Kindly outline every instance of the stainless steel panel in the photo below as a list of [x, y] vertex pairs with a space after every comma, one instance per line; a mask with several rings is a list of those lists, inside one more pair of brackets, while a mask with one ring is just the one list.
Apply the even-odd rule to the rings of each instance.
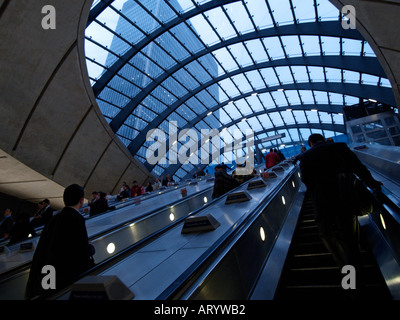
[[[300, 180], [296, 173], [281, 189], [274, 198], [262, 212], [251, 224], [241, 236], [236, 240], [234, 244], [223, 256], [218, 262], [213, 264], [201, 279], [201, 283], [194, 284], [183, 297], [191, 299], [248, 299], [274, 246], [296, 195], [300, 185]], [[236, 290], [225, 290], [220, 285], [226, 274], [231, 274], [229, 288], [236, 288]], [[278, 281], [280, 273], [274, 274]], [[261, 236], [261, 227], [263, 231]]]
[[[229, 205], [225, 205], [225, 196], [219, 199], [199, 212], [198, 215], [212, 214], [221, 224], [215, 231], [185, 235], [180, 232], [183, 224], [181, 224], [159, 237], [156, 241], [141, 249], [128, 258], [120, 262], [117, 266], [103, 272], [103, 274], [112, 275], [116, 275], [123, 280], [126, 285], [130, 287], [135, 294], [135, 299], [156, 299], [165, 289], [167, 283], [171, 284], [179, 278], [181, 274], [188, 272], [188, 268], [207, 255], [210, 250], [221, 241], [228, 236], [250, 217], [262, 200], [268, 197], [269, 193], [274, 191], [279, 182], [284, 178], [293, 167], [293, 166], [278, 174], [279, 177], [268, 182], [268, 187], [261, 189], [256, 189], [247, 191], [252, 195], [252, 200], [247, 202]], [[126, 273], [130, 270], [141, 270], [142, 259], [140, 258], [142, 253], [145, 253], [148, 258], [146, 261], [147, 274], [135, 276], [130, 275], [128, 280]], [[165, 253], [168, 251], [172, 254], [165, 261]], [[247, 183], [237, 190], [247, 189]], [[254, 240], [259, 236], [255, 235], [253, 240], [248, 243], [261, 240]], [[243, 241], [243, 249], [249, 246]], [[165, 244], [170, 244], [168, 250], [165, 250]], [[162, 276], [162, 280], [157, 278]]]

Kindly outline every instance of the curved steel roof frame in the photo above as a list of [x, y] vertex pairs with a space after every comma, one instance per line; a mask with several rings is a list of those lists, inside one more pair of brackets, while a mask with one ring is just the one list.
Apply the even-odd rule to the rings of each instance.
[[[296, 129], [301, 128], [322, 130], [333, 131], [340, 133], [345, 133], [345, 126], [337, 124], [312, 123], [302, 123], [300, 124], [291, 124], [267, 129], [254, 132], [255, 137], [263, 133], [276, 132], [283, 130]], [[168, 168], [165, 173], [172, 175], [181, 167], [181, 164], [171, 164]], [[216, 160], [218, 156], [222, 155], [224, 151], [224, 145], [216, 152], [211, 154], [212, 158], [211, 161]], [[206, 168], [207, 164], [201, 164], [199, 159], [199, 161], [195, 161], [194, 168], [194, 172], [198, 166], [202, 168]], [[294, 140], [286, 145], [294, 145], [301, 144], [304, 142], [299, 140]], [[255, 147], [261, 142], [258, 138], [254, 143]], [[198, 150], [201, 150], [201, 146], [199, 146]], [[271, 147], [273, 148], [276, 146], [272, 145]], [[191, 177], [190, 172], [188, 177]], [[198, 157], [198, 153], [196, 156]]]
[[[167, 119], [179, 118], [178, 130], [206, 127], [217, 130], [238, 127], [243, 123], [251, 129], [254, 122], [260, 130], [254, 130], [256, 135], [287, 130], [289, 137], [284, 144], [291, 145], [302, 142], [291, 136], [291, 130], [297, 129], [300, 137], [302, 129], [331, 131], [335, 133], [345, 133], [343, 123], [326, 123], [319, 118], [323, 114], [340, 114], [345, 102], [345, 96], [361, 99], [373, 99], [389, 105], [395, 104], [392, 90], [378, 61], [371, 50], [365, 54], [369, 47], [357, 30], [342, 28], [340, 12], [326, 0], [255, 0], [250, 3], [242, 0], [203, 1], [199, 3], [193, 0], [161, 0], [156, 2], [148, 0], [101, 0], [94, 3], [89, 16], [86, 39], [88, 45], [87, 54], [88, 67], [93, 89], [102, 110], [111, 128], [123, 141], [132, 154], [137, 156], [149, 170], [157, 174], [179, 172], [179, 179], [191, 174], [195, 167], [184, 164], [168, 165], [149, 165], [143, 155], [147, 148], [146, 137], [148, 130], [164, 127]], [[289, 108], [296, 112], [304, 112], [305, 120], [298, 120], [293, 115], [294, 123], [287, 123], [281, 113]], [[283, 91], [287, 105], [278, 104], [272, 95], [276, 90]], [[298, 81], [293, 70], [297, 66], [305, 69], [307, 74], [302, 81]], [[310, 91], [315, 104], [302, 101], [300, 92]], [[341, 76], [333, 82], [329, 81], [326, 72], [337, 69]], [[322, 68], [323, 79], [314, 79], [310, 68]], [[262, 73], [271, 70], [278, 82], [271, 84]], [[261, 98], [263, 94], [270, 94], [274, 105], [266, 106]], [[255, 94], [262, 109], [255, 109], [248, 100]], [[315, 93], [327, 94], [328, 103], [318, 103]], [[226, 59], [232, 61], [233, 67], [228, 68], [219, 55], [225, 49]], [[331, 101], [330, 94], [343, 95], [343, 104]], [[277, 57], [268, 43], [273, 40], [282, 54]], [[357, 77], [352, 83], [346, 82], [344, 74], [348, 71]], [[300, 103], [293, 103], [286, 93], [298, 93]], [[258, 74], [263, 87], [252, 83], [253, 72]], [[285, 78], [277, 73], [287, 66], [291, 78]], [[306, 112], [317, 109], [317, 117], [310, 120]], [[236, 103], [246, 103], [250, 112], [243, 112]], [[372, 77], [374, 85], [365, 84], [364, 77]], [[269, 116], [269, 126], [262, 123], [261, 116]], [[223, 84], [231, 80], [234, 89], [226, 89]], [[279, 114], [280, 121], [274, 124], [273, 114]], [[101, 51], [107, 58], [99, 59], [96, 50]], [[237, 77], [242, 77], [245, 84], [235, 83]], [[253, 53], [255, 46], [259, 46], [262, 53]], [[176, 46], [168, 47], [167, 38]], [[241, 55], [248, 57], [246, 64], [241, 59]], [[178, 34], [182, 29], [189, 34]], [[232, 114], [227, 110], [232, 103]], [[297, 42], [292, 49], [290, 41]], [[314, 45], [319, 47], [310, 52]], [[350, 55], [344, 51], [353, 50]], [[105, 41], [106, 36], [113, 39]], [[203, 26], [208, 32], [201, 30]], [[242, 53], [234, 52], [241, 49]], [[169, 146], [169, 136], [166, 141]]]
[[[220, 42], [212, 46], [208, 46], [202, 50], [177, 63], [171, 68], [164, 72], [147, 86], [126, 105], [115, 117], [111, 122], [110, 125], [114, 132], [117, 132], [127, 118], [138, 105], [155, 89], [176, 72], [183, 68], [192, 62], [202, 57], [219, 49], [235, 44], [255, 39], [287, 35], [307, 35], [330, 36], [340, 36], [352, 39], [362, 40], [361, 36], [357, 31], [347, 32], [337, 23], [331, 22], [325, 22], [323, 23], [308, 23], [296, 25], [291, 25], [247, 33]], [[118, 70], [114, 70], [113, 74], [114, 76]], [[103, 82], [102, 77], [97, 82]]]
[[[174, 112], [185, 102], [203, 90], [223, 80], [239, 74], [254, 70], [263, 69], [272, 65], [276, 66], [283, 65], [284, 60], [289, 65], [296, 65], [321, 66], [337, 68], [342, 64], [342, 69], [367, 73], [379, 76], [384, 75], [383, 70], [379, 70], [380, 66], [376, 59], [361, 57], [337, 57], [332, 56], [328, 57], [293, 58], [278, 61], [263, 63], [242, 68], [215, 78], [191, 91], [171, 105], [161, 113], [151, 122], [147, 126], [128, 147], [132, 154], [136, 154], [144, 142], [148, 131], [159, 126], [168, 116]], [[208, 109], [193, 120], [189, 122], [189, 126], [195, 126], [197, 122], [201, 121], [209, 112], [214, 112], [228, 104], [229, 102], [244, 98], [254, 93], [261, 93], [275, 91], [279, 89], [290, 90], [309, 90], [328, 91], [356, 96], [361, 98], [366, 97], [391, 105], [394, 103], [394, 97], [391, 97], [391, 89], [376, 86], [366, 87], [362, 85], [339, 83], [314, 83], [308, 83], [286, 84], [274, 87], [270, 87], [260, 90], [255, 90], [231, 99], [214, 107]]]

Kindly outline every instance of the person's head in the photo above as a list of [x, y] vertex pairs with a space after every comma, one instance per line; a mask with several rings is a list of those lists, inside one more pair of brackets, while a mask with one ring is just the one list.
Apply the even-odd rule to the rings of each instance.
[[307, 151], [306, 147], [305, 146], [301, 146], [301, 153], [303, 153]]
[[137, 186], [137, 181], [135, 179], [133, 182], [133, 186]]
[[223, 166], [222, 165], [218, 165], [214, 168], [215, 172], [219, 172], [219, 171], [223, 170]]
[[310, 147], [312, 147], [317, 144], [323, 142], [325, 142], [325, 138], [320, 134], [311, 134], [308, 139], [308, 143]]
[[6, 208], [4, 213], [4, 217], [7, 217], [12, 215], [12, 209], [10, 208]]
[[65, 206], [76, 207], [74, 206], [79, 206], [81, 207], [84, 201], [84, 189], [80, 186], [76, 184], [73, 184], [64, 189], [63, 199], [65, 204]]
[[50, 201], [48, 199], [44, 199], [42, 202], [43, 206], [46, 207], [49, 205], [50, 205]]

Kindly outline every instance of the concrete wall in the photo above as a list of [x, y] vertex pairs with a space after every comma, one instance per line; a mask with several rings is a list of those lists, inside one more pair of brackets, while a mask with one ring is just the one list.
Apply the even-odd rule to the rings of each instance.
[[[0, 159], [0, 169], [9, 173], [7, 179], [0, 178], [0, 192], [14, 195], [16, 189], [21, 190], [23, 185], [24, 192], [19, 192], [19, 197], [33, 201], [49, 197], [60, 207], [63, 188], [75, 182], [84, 186], [88, 196], [94, 190], [110, 191], [114, 193], [119, 190], [121, 181], [125, 180], [130, 184], [135, 178], [140, 183], [145, 183], [151, 175], [139, 162], [134, 159], [108, 126], [96, 102], [89, 82], [84, 53], [84, 33], [92, 0], [2, 0], [0, 6], [0, 147], [2, 151]], [[43, 30], [41, 21], [46, 15], [41, 12], [44, 5], [53, 5], [56, 10], [56, 29]], [[20, 165], [19, 171], [10, 169], [16, 164]], [[35, 184], [39, 179], [41, 184]]]
[[399, 27], [400, 7], [400, 0], [384, 1], [346, 0], [330, 0], [340, 11], [344, 5], [352, 5], [356, 10], [356, 27], [371, 46], [375, 53], [392, 85], [394, 94], [398, 108], [400, 105], [400, 31]]

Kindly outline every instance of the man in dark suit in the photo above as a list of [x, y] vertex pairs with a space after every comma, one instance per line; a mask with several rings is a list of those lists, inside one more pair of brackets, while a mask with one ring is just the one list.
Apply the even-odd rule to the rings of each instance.
[[54, 209], [50, 207], [50, 201], [47, 199], [42, 200], [43, 208], [40, 214], [41, 215], [40, 222], [41, 225], [45, 225], [50, 221], [53, 216]]
[[7, 208], [4, 213], [3, 219], [1, 220], [0, 221], [0, 241], [8, 238], [11, 230], [14, 224], [14, 221], [12, 217], [12, 210], [9, 208]]
[[341, 201], [340, 192], [340, 185], [338, 181], [339, 174], [355, 174], [370, 187], [379, 190], [382, 184], [374, 179], [368, 169], [364, 166], [353, 152], [348, 147], [345, 143], [326, 143], [324, 137], [319, 134], [312, 134], [308, 141], [311, 148], [300, 156], [300, 168], [302, 176], [302, 180], [307, 187], [307, 191], [311, 193], [317, 223], [320, 235], [325, 245], [332, 254], [339, 267], [346, 265], [352, 265], [356, 268], [361, 265], [361, 260], [359, 242], [359, 226], [357, 218], [352, 210], [350, 205]]
[[102, 192], [99, 192], [99, 199], [92, 203], [90, 211], [90, 217], [94, 216], [98, 214], [103, 213], [109, 210], [113, 210], [115, 209], [114, 205], [113, 207], [109, 207], [107, 198], [106, 197], [106, 193]]
[[55, 293], [52, 289], [43, 290], [42, 281], [45, 274], [41, 274], [44, 266], [49, 265], [54, 267], [56, 276], [56, 290], [61, 289], [75, 281], [79, 275], [86, 271], [94, 265], [92, 257], [94, 253], [93, 245], [89, 244], [87, 232], [84, 219], [78, 210], [81, 208], [84, 201], [84, 189], [78, 185], [74, 184], [65, 189], [63, 197], [66, 206], [61, 212], [54, 216], [44, 229], [42, 233], [32, 261], [30, 273], [25, 294], [26, 299], [32, 298], [38, 295]]
[[217, 165], [215, 168], [215, 178], [213, 191], [212, 195], [212, 199], [218, 198], [233, 189], [239, 186], [240, 184], [236, 179], [227, 173], [224, 169], [222, 165]]

